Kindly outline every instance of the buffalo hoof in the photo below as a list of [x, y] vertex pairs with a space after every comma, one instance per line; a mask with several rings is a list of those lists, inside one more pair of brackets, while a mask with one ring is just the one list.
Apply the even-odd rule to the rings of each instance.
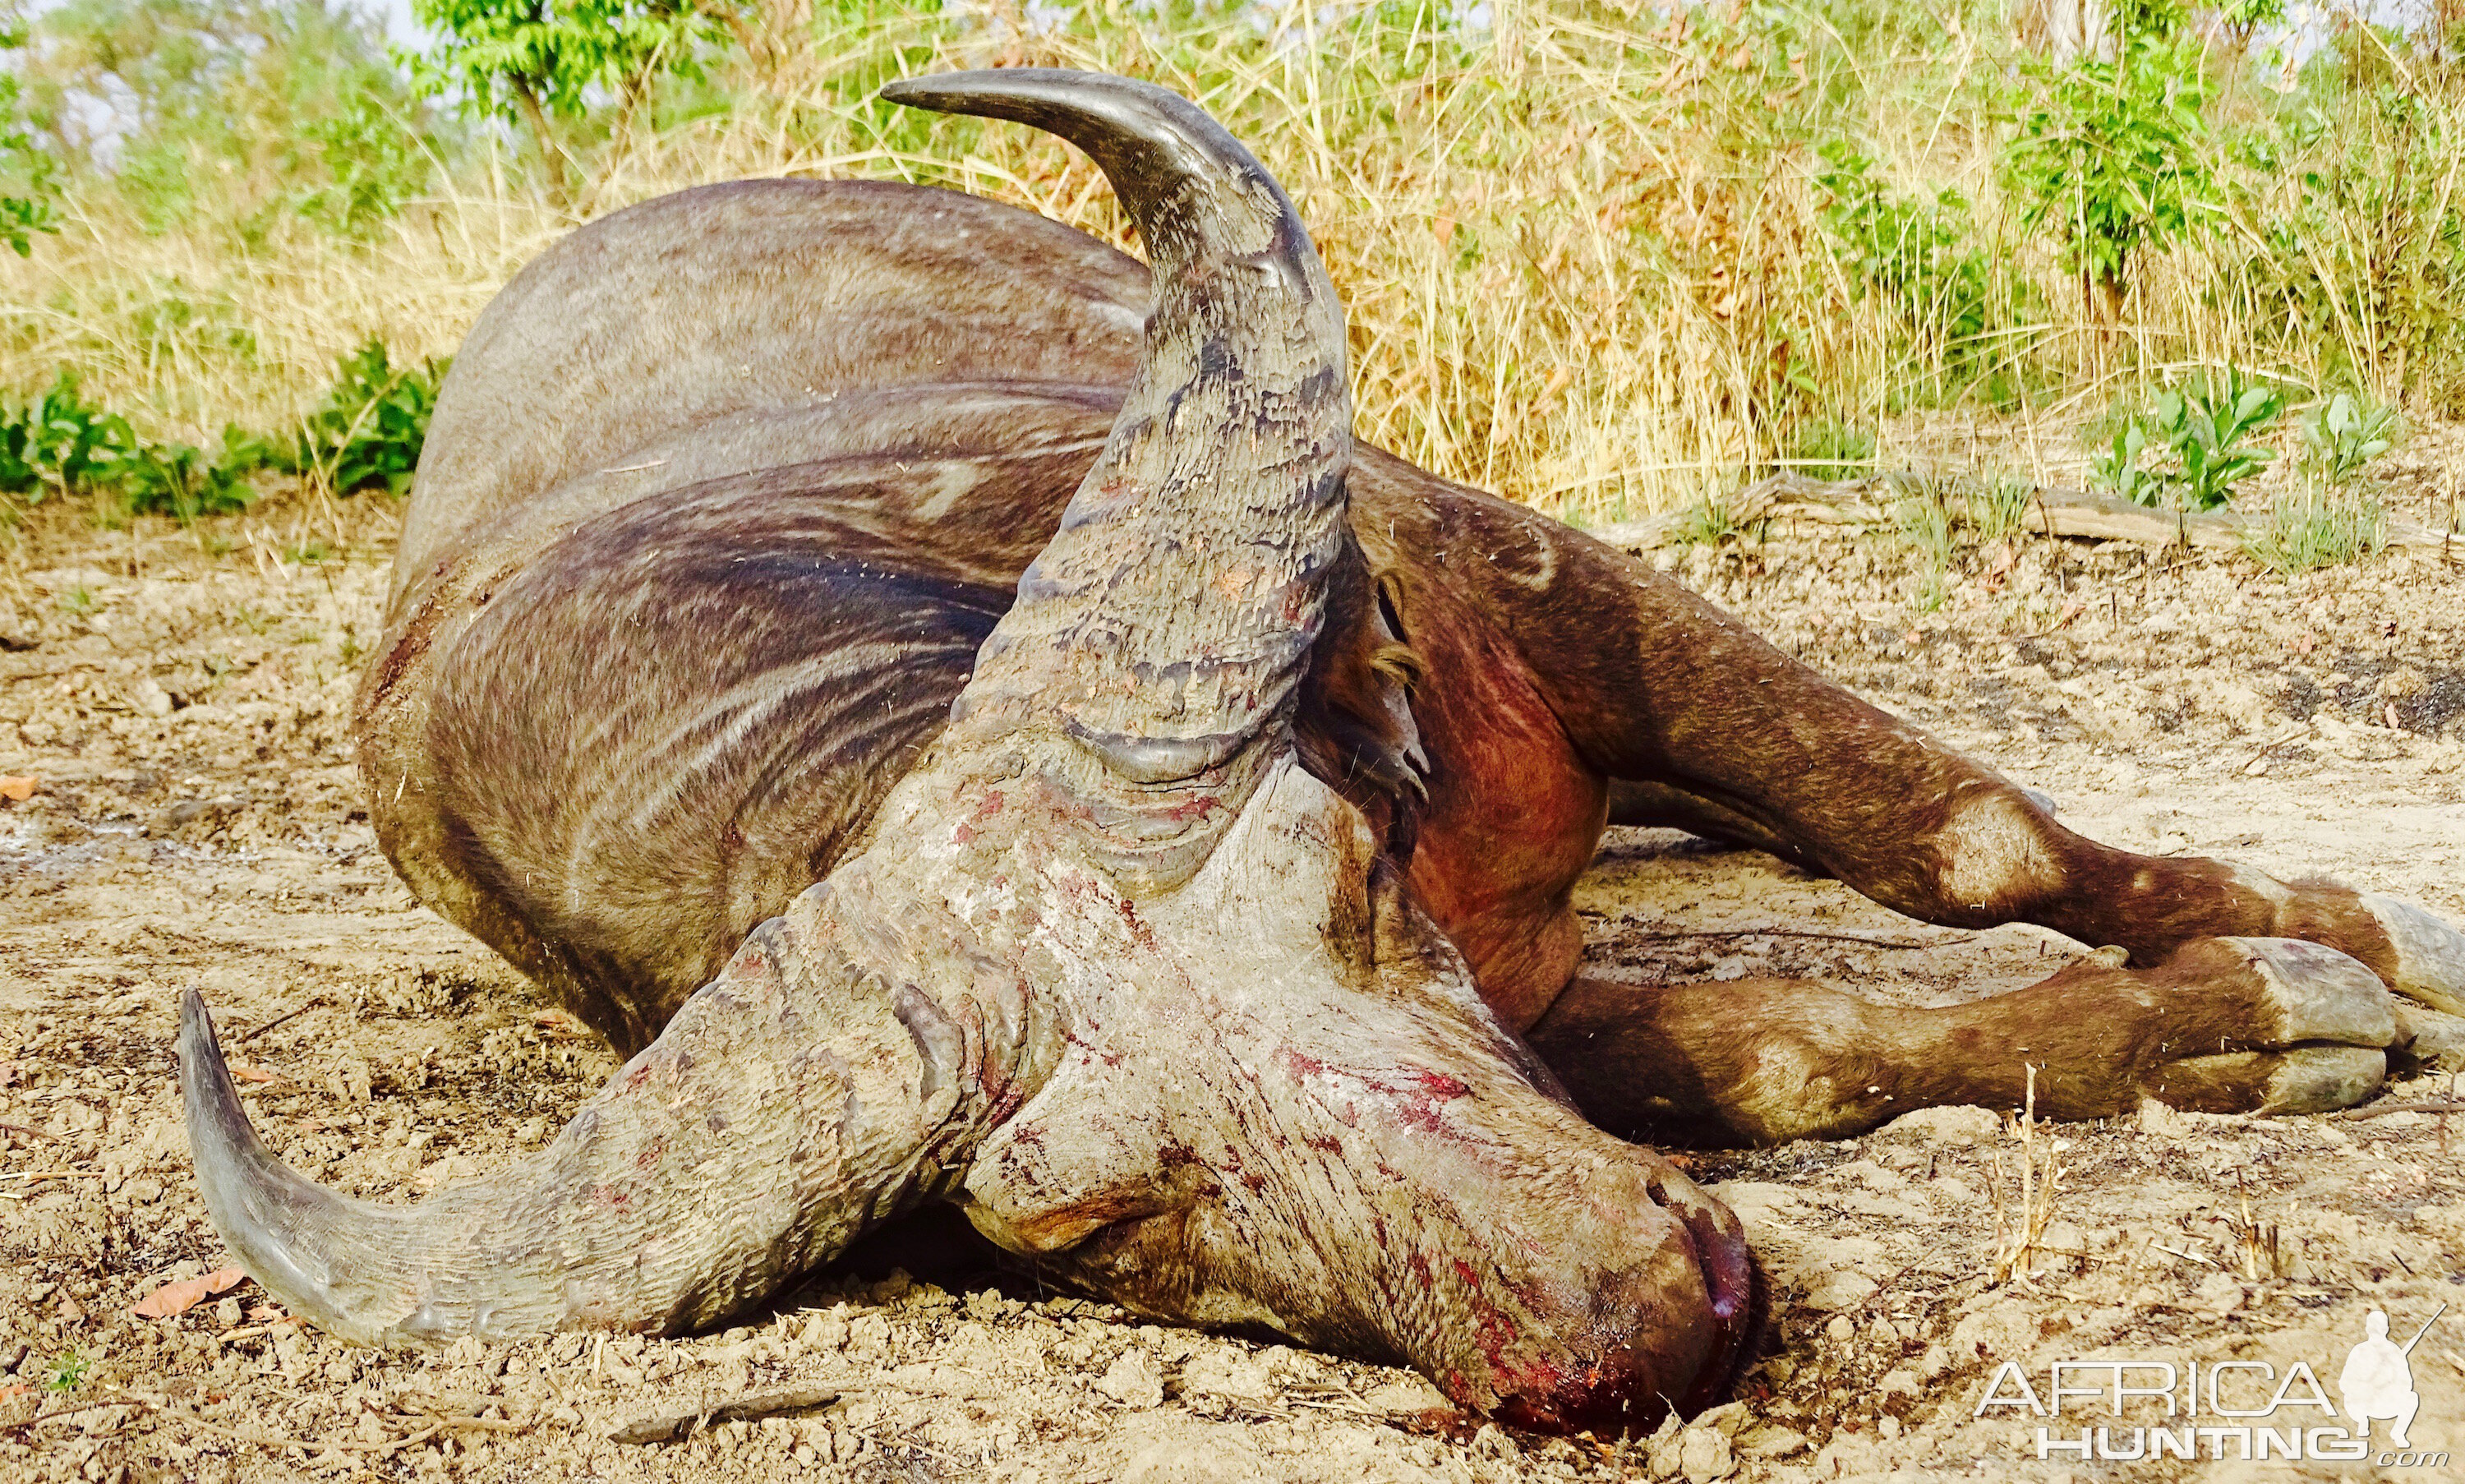
[[2387, 1076], [2388, 1049], [2401, 1041], [2393, 999], [2382, 982], [2363, 963], [2341, 951], [2297, 939], [2222, 938], [2198, 941], [2177, 953], [2166, 968], [2201, 971], [2190, 992], [2209, 987], [2237, 1002], [2232, 1031], [2212, 1049], [2159, 1061], [2143, 1075], [2148, 1094], [2177, 1108], [2212, 1112], [2317, 1113], [2352, 1106], [2378, 1091]]
[[2465, 934], [2410, 901], [2368, 894], [2361, 899], [2387, 935], [2393, 962], [2388, 986], [2408, 999], [2451, 1015], [2465, 1015]]

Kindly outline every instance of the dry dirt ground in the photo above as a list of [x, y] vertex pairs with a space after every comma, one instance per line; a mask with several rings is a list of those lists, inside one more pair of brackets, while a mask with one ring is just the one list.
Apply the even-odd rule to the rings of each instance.
[[[927, 1283], [890, 1269], [930, 1256], [922, 1242], [816, 1282], [738, 1329], [675, 1341], [572, 1338], [430, 1356], [375, 1355], [284, 1323], [251, 1284], [163, 1320], [131, 1317], [141, 1296], [227, 1263], [190, 1182], [169, 1055], [178, 990], [199, 985], [216, 1008], [260, 1127], [286, 1160], [351, 1194], [404, 1201], [538, 1147], [614, 1064], [491, 955], [412, 903], [374, 845], [344, 738], [353, 676], [375, 631], [395, 515], [380, 498], [324, 503], [294, 496], [196, 530], [109, 531], [51, 506], [0, 542], [0, 772], [35, 781], [0, 821], [0, 1478], [425, 1478], [1197, 1480], [2457, 1477], [2455, 1464], [2230, 1461], [2241, 1439], [2190, 1437], [2201, 1462], [2037, 1458], [2036, 1434], [2126, 1452], [2167, 1416], [2156, 1401], [2074, 1396], [2043, 1418], [2054, 1362], [2099, 1359], [2201, 1367], [2201, 1426], [2278, 1398], [2277, 1432], [2332, 1426], [2339, 1368], [2376, 1306], [2401, 1341], [2450, 1304], [2410, 1355], [2417, 1451], [2465, 1451], [2465, 1135], [2437, 1113], [2278, 1119], [2163, 1114], [2037, 1132], [2031, 1200], [2045, 1228], [2019, 1278], [1992, 1283], [1998, 1222], [2021, 1224], [2019, 1134], [1987, 1110], [1924, 1112], [1858, 1141], [1690, 1157], [1745, 1218], [1770, 1281], [1770, 1319], [1739, 1398], [1682, 1432], [1620, 1444], [1530, 1439], [1461, 1424], [1416, 1377], [1261, 1342], [1161, 1328], [958, 1261]], [[2282, 874], [2329, 873], [2465, 920], [2465, 569], [2397, 562], [2284, 581], [2235, 557], [2181, 561], [2038, 541], [1960, 553], [1940, 611], [1920, 612], [1911, 547], [1834, 531], [1666, 554], [1678, 576], [1744, 614], [1786, 647], [2056, 798], [2076, 828], [2143, 852], [2227, 854]], [[2084, 947], [2026, 926], [1967, 935], [1914, 924], [1758, 854], [1620, 831], [1582, 893], [1602, 972], [1645, 977], [1801, 973], [1911, 1005], [1988, 993], [2036, 979]], [[627, 1422], [797, 1387], [839, 1399], [650, 1445], [609, 1440]], [[2397, 1082], [2387, 1102], [2441, 1097], [2445, 1073]]]

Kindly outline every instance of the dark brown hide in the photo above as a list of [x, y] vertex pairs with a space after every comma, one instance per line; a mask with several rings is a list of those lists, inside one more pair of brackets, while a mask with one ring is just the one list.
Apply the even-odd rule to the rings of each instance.
[[[637, 700], [626, 731], [565, 737], [555, 767], [517, 777], [477, 765], [501, 715], [452, 743], [463, 766], [439, 765], [423, 694], [393, 707], [398, 676], [499, 582], [573, 584], [625, 546], [586, 527], [689, 492], [709, 531], [761, 532], [808, 503], [872, 526], [864, 569], [833, 581], [1012, 586], [1097, 451], [1137, 355], [1145, 274], [1133, 259], [1043, 219], [965, 196], [868, 184], [781, 181], [704, 188], [618, 212], [524, 271], [474, 330], [473, 383], [440, 408], [438, 445], [457, 450], [422, 487], [417, 543], [427, 571], [396, 599], [386, 653], [363, 692], [364, 756], [389, 852], [424, 897], [540, 978], [619, 1045], [639, 1046], [718, 964], [788, 883], [789, 859], [828, 863], [860, 831], [867, 797], [932, 728], [929, 692], [954, 696], [966, 667], [922, 659], [897, 689], [917, 728], [856, 741], [846, 766], [785, 798], [761, 793], [767, 738], [742, 733], [743, 758], [699, 756], [698, 809], [644, 821], [629, 850], [672, 864], [677, 891], [652, 893], [655, 921], [625, 925], [638, 893], [577, 890], [568, 875], [605, 793], [587, 781], [652, 777], [710, 703], [697, 682]], [[1431, 791], [1410, 854], [1412, 882], [1511, 1025], [1531, 1024], [1575, 969], [1581, 935], [1565, 902], [1606, 818], [1600, 791], [1613, 781], [1629, 822], [1668, 822], [1777, 850], [1916, 917], [1969, 926], [2025, 918], [2158, 964], [2186, 941], [2228, 933], [2319, 938], [2394, 976], [2390, 938], [2352, 892], [2325, 886], [2290, 891], [2239, 867], [2117, 853], [2066, 831], [2003, 779], [1811, 674], [1707, 603], [1558, 523], [1365, 448], [1351, 475], [1354, 532], [1428, 680], [1415, 697]], [[695, 660], [778, 680], [830, 667], [843, 677], [768, 715], [783, 732], [885, 684], [826, 622], [795, 630], [736, 626], [695, 646]], [[523, 629], [536, 664], [653, 674], [678, 667], [677, 641], [655, 626], [616, 629], [608, 618], [627, 602], [613, 577]], [[1327, 717], [1378, 712], [1359, 667], [1333, 675], [1321, 661], [1304, 755], [1331, 785], [1385, 815], [1374, 768], [1333, 766], [1359, 743], [1327, 736]], [[523, 896], [466, 884], [510, 860], [576, 911], [545, 931]], [[435, 689], [489, 718], [496, 670], [477, 659], [436, 669]], [[558, 435], [544, 442], [505, 432], [488, 410], [521, 387]], [[506, 573], [462, 571], [445, 543], [457, 518], [464, 548], [543, 553]], [[601, 397], [601, 360], [638, 355], [651, 374]], [[668, 266], [722, 240], [727, 255], [682, 277]], [[1331, 652], [1374, 646], [1351, 610]], [[731, 870], [729, 839], [723, 817], [760, 863]], [[591, 714], [581, 684], [550, 713]], [[708, 642], [761, 648], [723, 658]]]

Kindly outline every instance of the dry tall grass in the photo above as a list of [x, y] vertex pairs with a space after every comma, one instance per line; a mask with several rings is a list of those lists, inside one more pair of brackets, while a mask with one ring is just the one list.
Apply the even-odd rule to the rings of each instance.
[[[1944, 350], [1859, 286], [1822, 230], [1812, 145], [1852, 134], [1893, 181], [1955, 185], [1971, 201], [1970, 242], [2038, 286], [2032, 305], [1995, 329], [1995, 354], [2018, 370], [2005, 408], [2059, 422], [2099, 410], [2119, 387], [2172, 365], [2229, 361], [2316, 380], [2337, 347], [2294, 343], [2241, 257], [2187, 250], [2146, 264], [2121, 350], [2086, 329], [2046, 246], [2022, 239], [1995, 187], [1991, 94], [1978, 80], [2009, 69], [2009, 33], [1991, 12], [1896, 17], [1880, 8], [1854, 36], [1815, 11], [1778, 27], [1738, 6], [1661, 14], [1629, 0], [1492, 0], [1493, 27], [1470, 33], [1409, 0], [1343, 14], [1309, 2], [1166, 19], [1105, 0], [1041, 34], [1006, 0], [905, 19], [822, 14], [791, 3], [751, 52], [728, 109], [659, 131], [642, 125], [580, 161], [580, 200], [549, 201], [505, 143], [435, 173], [433, 191], [371, 242], [350, 244], [301, 222], [243, 238], [211, 213], [148, 236], [102, 182], [75, 190], [66, 231], [25, 261], [0, 260], [0, 380], [22, 391], [73, 365], [98, 398], [192, 439], [230, 420], [275, 428], [313, 403], [339, 354], [373, 333], [402, 359], [449, 352], [495, 288], [563, 232], [624, 205], [696, 183], [769, 174], [891, 176], [947, 185], [1019, 203], [1131, 245], [1099, 175], [1068, 147], [1027, 129], [902, 115], [870, 100], [881, 78], [945, 67], [1034, 62], [1142, 74], [1195, 96], [1231, 123], [1292, 190], [1349, 303], [1363, 433], [1432, 468], [1578, 519], [1620, 519], [1689, 501], [1787, 454], [1789, 430], [1821, 418], [1872, 426], [1943, 365]], [[2349, 356], [2397, 392], [2409, 373]]]

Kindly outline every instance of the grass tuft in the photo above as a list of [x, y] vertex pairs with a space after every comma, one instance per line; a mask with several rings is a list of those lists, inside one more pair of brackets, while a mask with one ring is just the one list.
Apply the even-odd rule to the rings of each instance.
[[2353, 564], [2378, 550], [2384, 541], [2386, 518], [2381, 500], [2364, 492], [2330, 490], [2314, 486], [2279, 496], [2265, 523], [2256, 525], [2245, 534], [2245, 550], [2256, 562], [2284, 575]]

